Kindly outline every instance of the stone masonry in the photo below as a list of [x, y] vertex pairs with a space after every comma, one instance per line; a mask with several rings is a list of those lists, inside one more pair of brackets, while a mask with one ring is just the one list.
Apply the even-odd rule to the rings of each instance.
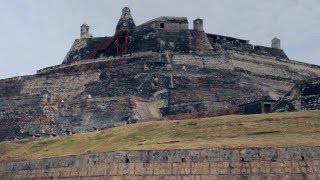
[[244, 180], [248, 179], [257, 180], [264, 179], [287, 180], [315, 180], [320, 179], [320, 147], [291, 147], [287, 148], [258, 148], [236, 149], [214, 149], [192, 150], [176, 150], [154, 151], [127, 151], [103, 153], [92, 154], [37, 160], [7, 163], [0, 164], [0, 179], [86, 179], [90, 178], [95, 179], [106, 179], [123, 180], [127, 179], [148, 180], [155, 180], [159, 179], [166, 180], [219, 180], [240, 179]]
[[320, 78], [314, 78], [297, 83], [288, 93], [287, 95], [282, 98], [281, 99], [276, 105], [274, 109], [274, 111], [281, 112], [287, 111], [292, 112], [290, 111], [311, 110], [319, 110], [320, 108]]
[[[187, 54], [170, 52], [160, 53], [142, 53], [116, 58], [100, 58], [93, 62], [87, 61], [71, 65], [61, 65], [52, 69], [48, 68], [36, 75], [0, 80], [0, 140], [8, 140], [12, 137], [21, 137], [44, 136], [75, 133], [107, 128], [132, 123], [145, 119], [156, 119], [167, 116], [188, 113], [213, 111], [246, 103], [251, 102], [264, 96], [282, 97], [294, 86], [294, 82], [314, 77], [320, 76], [320, 70], [318, 66], [309, 65], [289, 60], [275, 60], [265, 56], [234, 52], [221, 51], [213, 54]], [[141, 108], [141, 104], [147, 104], [145, 108]]]

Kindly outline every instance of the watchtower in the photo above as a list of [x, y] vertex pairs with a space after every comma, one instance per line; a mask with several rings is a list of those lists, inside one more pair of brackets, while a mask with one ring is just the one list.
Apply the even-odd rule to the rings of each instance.
[[276, 37], [272, 39], [271, 43], [271, 47], [277, 49], [281, 49], [281, 40]]
[[134, 21], [132, 17], [130, 8], [126, 7], [125, 6], [122, 10], [122, 14], [116, 28], [116, 32], [121, 31], [128, 31], [132, 29], [132, 28], [136, 26], [135, 25]]
[[203, 19], [198, 18], [193, 21], [194, 29], [194, 30], [199, 31], [204, 31], [203, 24]]
[[90, 31], [89, 33], [90, 27], [91, 26], [88, 26], [85, 22], [82, 26], [81, 24], [80, 31], [80, 39], [89, 38], [90, 38], [90, 33], [89, 35]]

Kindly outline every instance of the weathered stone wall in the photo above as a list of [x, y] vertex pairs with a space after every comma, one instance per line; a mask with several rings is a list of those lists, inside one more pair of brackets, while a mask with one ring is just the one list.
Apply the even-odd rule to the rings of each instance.
[[[217, 35], [208, 34], [203, 31], [192, 30], [188, 29], [188, 23], [165, 23], [165, 28], [158, 29], [160, 22], [155, 22], [152, 24], [138, 26], [129, 31], [128, 54], [151, 51], [156, 52], [171, 51], [188, 53], [191, 51], [207, 51], [209, 50], [215, 52], [232, 50], [241, 53], [247, 53], [255, 55], [260, 55], [267, 56], [272, 59], [289, 59], [283, 50], [279, 49], [261, 46], [256, 46], [235, 38], [231, 40], [225, 39], [215, 39]], [[63, 62], [65, 64], [70, 64], [79, 61], [87, 60], [93, 52], [102, 45], [109, 41], [113, 37], [95, 37], [84, 39], [76, 40], [67, 54]], [[114, 43], [97, 55], [97, 57], [108, 57], [117, 56], [117, 49], [115, 41]]]
[[320, 108], [320, 78], [314, 78], [316, 79], [312, 79], [300, 82], [295, 85], [288, 94], [279, 101], [275, 107], [274, 110], [280, 112], [287, 111], [308, 110], [319, 110]]
[[[154, 22], [146, 25], [153, 28], [153, 29], [157, 29], [172, 30], [187, 30], [188, 28], [188, 23], [178, 23], [162, 22]], [[160, 23], [163, 23], [163, 27], [161, 27]]]
[[301, 84], [301, 108], [304, 110], [319, 110], [320, 108], [320, 78], [316, 78], [318, 79], [309, 80], [306, 82]]
[[68, 178], [75, 179], [81, 177], [101, 179], [172, 179], [176, 180], [185, 179], [255, 179], [292, 179], [301, 180], [308, 179], [313, 180], [320, 179], [320, 147], [291, 147], [289, 148], [258, 148], [236, 149], [217, 149], [195, 150], [176, 150], [154, 151], [127, 151], [74, 156], [18, 162], [0, 164], [0, 179], [47, 179], [51, 178], [58, 179]]
[[162, 53], [154, 53], [136, 54], [113, 58], [100, 58], [93, 61], [78, 62], [71, 65], [65, 64], [40, 71], [37, 75], [4, 80], [0, 80], [0, 140], [8, 140], [12, 137], [30, 137], [34, 135], [47, 136], [51, 134], [66, 134], [108, 128], [115, 126], [133, 123], [140, 120], [161, 118], [165, 116], [177, 115], [186, 113], [211, 112], [232, 107], [259, 99], [264, 96], [279, 98], [283, 96], [294, 86], [294, 82], [320, 76], [320, 70], [319, 66], [305, 64], [285, 59], [276, 60], [266, 56], [230, 51], [207, 52], [202, 54], [192, 53], [187, 54], [166, 51]]

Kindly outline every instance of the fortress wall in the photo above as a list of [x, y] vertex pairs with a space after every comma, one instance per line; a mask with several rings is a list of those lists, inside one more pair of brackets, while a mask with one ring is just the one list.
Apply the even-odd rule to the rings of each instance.
[[[290, 91], [297, 81], [316, 77], [320, 77], [320, 67], [315, 65], [311, 65], [299, 62], [283, 59], [277, 59], [269, 56], [257, 55], [246, 53], [241, 53], [233, 51], [224, 51], [219, 53], [198, 55], [196, 54], [183, 55], [175, 54], [172, 58], [172, 62], [176, 68], [175, 70], [183, 69], [187, 72], [182, 76], [191, 76], [198, 77], [203, 79], [207, 78], [213, 81], [223, 80], [227, 82], [233, 79], [234, 83], [229, 85], [228, 91], [232, 90], [232, 85], [241, 86], [235, 89], [241, 89], [250, 88], [252, 92], [251, 98], [259, 97], [259, 93], [276, 97], [276, 98], [280, 98]], [[219, 83], [214, 89], [212, 94], [219, 92], [216, 88], [221, 88], [225, 89], [226, 87]], [[248, 101], [247, 97], [246, 99], [242, 103]], [[243, 93], [234, 93], [240, 95]]]
[[205, 68], [222, 70], [239, 71], [247, 72], [247, 73], [261, 77], [272, 78], [279, 80], [302, 80], [307, 78], [318, 77], [320, 76], [320, 66], [314, 65], [283, 59], [278, 60], [269, 56], [257, 55], [245, 53], [241, 53], [232, 51], [227, 51], [214, 54], [206, 55], [207, 54], [201, 55], [191, 54], [185, 55], [175, 54], [172, 59], [173, 64], [180, 64], [193, 66], [197, 66], [201, 68]]
[[88, 177], [99, 179], [169, 179], [177, 180], [184, 179], [267, 179], [306, 179], [315, 180], [320, 178], [320, 147], [293, 147], [289, 148], [259, 148], [237, 149], [217, 149], [195, 150], [174, 150], [152, 151], [126, 151], [64, 157], [20, 162], [6, 163], [0, 164], [0, 179], [32, 179], [55, 178], [53, 179]]
[[75, 98], [81, 94], [85, 90], [85, 85], [90, 82], [99, 80], [99, 75], [100, 77], [101, 72], [97, 71], [98, 72], [92, 72], [72, 74], [60, 74], [44, 76], [35, 76], [32, 78], [27, 79], [23, 81], [21, 90], [20, 94], [25, 95], [30, 95], [37, 94], [42, 95], [46, 94], [52, 98], [51, 101], [54, 101], [55, 99], [67, 101], [67, 100], [71, 100]]
[[[201, 52], [195, 52], [187, 54], [166, 51], [162, 53], [145, 53], [122, 57], [102, 59], [92, 62], [87, 61], [70, 65], [64, 65], [59, 68], [48, 69], [37, 75], [0, 80], [0, 141], [18, 138], [28, 138], [34, 135], [59, 134], [65, 135], [70, 131], [75, 133], [97, 129], [102, 129], [148, 119], [157, 119], [162, 116], [179, 115], [186, 113], [209, 112], [216, 111], [255, 100], [267, 95], [280, 98], [289, 92], [297, 80], [320, 77], [320, 67], [283, 59], [279, 60], [266, 56], [241, 53], [233, 51]], [[315, 101], [317, 97], [310, 96], [306, 102]], [[134, 96], [140, 98], [142, 102], [131, 101]]]
[[320, 76], [320, 66], [307, 64], [289, 60], [284, 60], [286, 59], [279, 60], [275, 58], [272, 58], [268, 56], [260, 56], [249, 54], [238, 53], [232, 52], [232, 60], [234, 68], [242, 69], [256, 75], [274, 77], [274, 78], [283, 79], [298, 80], [302, 80], [307, 78], [318, 77]]

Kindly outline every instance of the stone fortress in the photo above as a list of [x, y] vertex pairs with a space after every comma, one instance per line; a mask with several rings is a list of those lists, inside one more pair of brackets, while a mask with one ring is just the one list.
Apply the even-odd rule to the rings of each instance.
[[[86, 23], [82, 25], [80, 31], [80, 38], [76, 40], [60, 65], [39, 70], [35, 75], [18, 77], [0, 80], [0, 141], [44, 136], [45, 137], [72, 134], [80, 132], [99, 130], [146, 120], [176, 117], [186, 114], [209, 113], [215, 114], [220, 112], [237, 113], [259, 113], [277, 111], [293, 111], [307, 109], [320, 109], [319, 83], [320, 67], [289, 59], [281, 48], [280, 39], [273, 38], [271, 47], [258, 46], [250, 44], [248, 40], [241, 39], [204, 32], [204, 21], [198, 18], [193, 21], [193, 28], [189, 29], [189, 20], [184, 17], [159, 17], [137, 26], [134, 21], [130, 9], [126, 7], [122, 11], [121, 17], [117, 25], [114, 36], [98, 37], [91, 37], [90, 28]], [[252, 109], [252, 103], [259, 103], [258, 109]]]

